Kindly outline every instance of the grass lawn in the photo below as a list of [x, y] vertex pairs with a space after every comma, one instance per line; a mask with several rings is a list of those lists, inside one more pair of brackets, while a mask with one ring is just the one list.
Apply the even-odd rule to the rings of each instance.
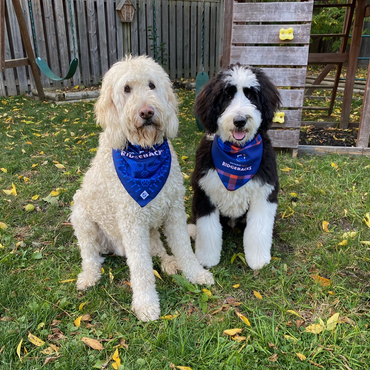
[[[81, 271], [79, 249], [68, 220], [72, 198], [95, 153], [100, 129], [94, 122], [93, 103], [83, 102], [67, 105], [44, 103], [20, 96], [0, 99], [0, 277], [0, 368], [5, 370], [16, 369], [91, 369], [160, 370], [181, 369], [203, 370], [269, 369], [367, 369], [370, 363], [370, 283], [370, 220], [365, 218], [370, 209], [370, 159], [365, 157], [330, 156], [293, 158], [288, 154], [278, 154], [278, 160], [281, 188], [270, 264], [260, 271], [253, 271], [243, 262], [242, 229], [225, 230], [221, 263], [212, 269], [216, 282], [213, 287], [196, 287], [179, 278], [175, 279], [160, 272], [159, 260], [154, 260], [154, 267], [162, 277], [156, 279], [163, 318], [151, 323], [140, 323], [130, 311], [132, 293], [129, 284], [129, 271], [124, 259], [113, 256], [106, 257], [102, 279], [98, 285], [83, 293], [77, 291], [75, 285], [77, 274]], [[173, 142], [178, 154], [187, 189], [186, 205], [189, 215], [191, 200], [190, 176], [194, 166], [194, 154], [202, 134], [198, 132], [192, 113], [194, 92], [177, 91], [181, 103], [179, 136]], [[233, 333], [225, 334], [228, 329], [241, 329]]]

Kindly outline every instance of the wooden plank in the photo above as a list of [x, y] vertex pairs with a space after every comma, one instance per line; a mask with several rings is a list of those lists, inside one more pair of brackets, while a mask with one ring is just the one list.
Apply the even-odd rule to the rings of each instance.
[[[24, 53], [23, 48], [20, 31], [15, 12], [14, 13], [13, 5], [9, 9], [9, 23], [10, 35], [12, 40], [13, 52], [13, 59], [24, 59], [25, 54]], [[23, 67], [18, 65], [16, 70], [17, 82], [20, 95], [25, 93], [29, 91], [28, 85], [28, 81], [26, 73], [26, 69], [23, 63]]]
[[[146, 4], [146, 27], [147, 25], [146, 34], [146, 38], [147, 50], [146, 54], [154, 58], [154, 40], [149, 40], [149, 36], [150, 34], [149, 32], [151, 26], [152, 31], [150, 36], [154, 36], [154, 19], [153, 6], [153, 2], [151, 1], [147, 1]], [[157, 50], [158, 48], [158, 29], [159, 25], [158, 20], [156, 20], [156, 24], [157, 44]], [[159, 2], [158, 4], [157, 2], [156, 7], [157, 9]]]
[[118, 59], [117, 48], [117, 44], [119, 41], [122, 45], [123, 40], [117, 37], [117, 27], [121, 27], [121, 22], [116, 24], [116, 17], [115, 4], [111, 1], [106, 1], [106, 9], [107, 13], [106, 17], [107, 21], [107, 30], [108, 52], [108, 64], [110, 68]]
[[332, 64], [336, 64], [343, 63], [348, 61], [349, 55], [348, 53], [310, 53], [308, 57], [308, 63], [312, 63], [327, 64], [325, 63]]
[[146, 55], [147, 53], [147, 36], [146, 23], [145, 4], [145, 0], [139, 0], [138, 2], [138, 6], [137, 10], [138, 14], [139, 39], [139, 55]]
[[217, 43], [216, 34], [216, 25], [217, 27], [216, 18], [216, 8], [217, 4], [216, 3], [212, 3], [211, 5], [210, 3], [210, 23], [208, 27], [208, 28], [210, 32], [210, 40], [209, 45], [210, 43], [209, 58], [209, 75], [214, 77], [215, 73], [216, 61], [215, 62], [216, 50], [216, 41]]
[[297, 109], [293, 110], [278, 110], [285, 113], [284, 122], [285, 123], [273, 123], [272, 127], [277, 128], [301, 128], [302, 110], [300, 109]]
[[303, 67], [304, 68], [262, 68], [262, 69], [275, 85], [279, 87], [304, 87], [305, 83], [306, 74], [307, 68]]
[[[231, 43], [236, 44], [309, 44], [310, 40], [310, 35], [311, 25], [309, 24], [295, 25], [289, 24], [261, 25], [238, 25], [234, 24], [233, 26]], [[289, 28], [293, 28], [293, 32], [294, 40], [280, 40], [279, 36], [281, 29], [287, 29]]]
[[164, 44], [165, 48], [165, 52], [162, 56], [165, 65], [164, 66], [167, 72], [169, 71], [169, 56], [170, 52], [169, 37], [169, 5], [167, 0], [163, 1], [162, 2], [162, 29], [161, 40]]
[[357, 140], [356, 147], [369, 147], [370, 125], [370, 61], [369, 64], [366, 84], [363, 103], [361, 114], [360, 123]]
[[191, 49], [190, 40], [191, 36], [190, 35], [191, 30], [190, 25], [190, 7], [191, 3], [185, 0], [184, 5], [184, 38], [183, 43], [184, 41], [183, 51], [184, 49], [183, 57], [184, 77], [187, 78], [191, 77], [190, 62], [190, 47]]
[[99, 61], [98, 38], [97, 31], [97, 24], [96, 19], [97, 19], [94, 6], [94, 0], [86, 0], [87, 20], [87, 24], [88, 36], [90, 48], [91, 74], [91, 83], [98, 84], [101, 74], [100, 66]]
[[297, 47], [289, 46], [284, 47], [274, 46], [269, 47], [267, 46], [233, 46], [231, 49], [231, 55], [230, 59], [231, 63], [241, 62], [245, 64], [262, 66], [263, 65], [276, 65], [280, 66], [285, 65], [294, 66], [292, 65], [307, 66], [308, 46]]
[[[18, 93], [15, 80], [15, 70], [13, 69], [5, 69], [4, 74], [5, 79], [4, 82], [5, 88], [6, 86], [7, 95], [12, 96], [14, 96], [18, 94]], [[8, 33], [7, 27], [4, 28], [5, 33], [4, 35], [5, 43], [5, 47], [4, 52], [5, 60], [11, 60], [12, 58], [10, 46], [9, 37], [10, 36]], [[7, 7], [8, 11], [12, 6], [11, 1], [7, 0]]]
[[176, 49], [177, 45], [176, 38], [176, 2], [172, 1], [169, 1], [170, 8], [169, 9], [170, 24], [169, 25], [169, 66], [170, 76], [173, 80], [177, 77], [176, 54]]
[[183, 2], [181, 1], [177, 1], [176, 4], [176, 66], [177, 64], [176, 78], [179, 79], [184, 76], [183, 75], [183, 41], [184, 43], [183, 36]]
[[6, 60], [4, 66], [5, 64], [5, 69], [12, 68], [29, 65], [29, 62], [28, 58], [20, 58], [18, 59]]
[[270, 137], [273, 147], [278, 148], [298, 148], [299, 140], [300, 130], [278, 130], [270, 129], [268, 132], [268, 136]]
[[[79, 49], [77, 36], [76, 27], [77, 21], [76, 23], [75, 3], [71, 0], [71, 8], [68, 2], [68, 10], [66, 10], [66, 15], [68, 27], [67, 34], [68, 39], [69, 37], [69, 58], [68, 62], [71, 63], [72, 59], [79, 58]], [[74, 86], [80, 85], [81, 81], [81, 75], [80, 62], [71, 80], [63, 83], [67, 84], [71, 84]]]
[[108, 39], [106, 31], [107, 27], [105, 15], [105, 0], [97, 0], [97, 21], [99, 33], [99, 52], [101, 68], [101, 75], [105, 75], [109, 68], [109, 58]]
[[366, 0], [357, 0], [356, 5], [355, 15], [353, 27], [352, 32], [352, 37], [348, 62], [345, 86], [343, 99], [341, 119], [340, 124], [340, 128], [344, 129], [348, 127], [351, 109], [352, 100], [354, 84], [359, 53], [365, 12]]
[[223, 22], [223, 6], [222, 2], [219, 4], [217, 4], [217, 11], [216, 32], [216, 41], [215, 62], [215, 74], [217, 74], [220, 70], [220, 64], [222, 52], [222, 42]]
[[197, 67], [197, 40], [199, 37], [197, 38], [197, 4], [195, 3], [191, 3], [190, 22], [190, 28], [191, 32], [190, 41], [190, 58], [191, 72], [191, 76], [194, 78], [198, 72]]
[[209, 22], [210, 16], [210, 5], [209, 3], [205, 3], [204, 16], [204, 66], [205, 70], [209, 75], [210, 73], [210, 26]]
[[354, 147], [350, 147], [328, 146], [324, 146], [304, 145], [298, 145], [298, 155], [321, 155], [332, 154], [355, 155], [370, 155], [370, 151], [366, 148]]
[[[133, 22], [131, 22], [131, 52], [133, 56], [137, 56], [140, 54], [139, 51], [139, 4], [137, 0], [134, 4], [136, 9], [136, 13], [135, 11], [134, 16]], [[121, 25], [118, 14], [117, 15], [117, 20]]]
[[79, 63], [81, 74], [81, 81], [83, 85], [89, 86], [91, 83], [90, 58], [90, 54], [88, 42], [88, 30], [86, 20], [86, 12], [85, 5], [84, 1], [77, 1], [77, 12], [76, 14], [78, 19], [77, 23], [78, 27], [77, 29], [77, 33], [79, 41]]
[[233, 21], [236, 22], [308, 22], [312, 21], [313, 1], [299, 3], [291, 2], [282, 3], [284, 2], [260, 3], [234, 3], [234, 14]]
[[224, 5], [223, 28], [223, 43], [222, 54], [220, 62], [221, 68], [226, 69], [231, 63], [231, 42], [232, 32], [233, 14], [234, 0], [224, 0]]
[[[157, 33], [157, 58], [159, 63], [163, 66], [162, 55], [160, 51], [160, 45], [162, 41], [162, 25], [163, 23], [162, 18], [162, 14], [161, 7], [162, 9], [162, 4], [159, 0], [157, 3], [156, 1], [156, 13]], [[154, 2], [153, 4], [153, 13], [154, 11]], [[153, 18], [153, 22], [154, 24], [154, 20]]]
[[285, 108], [301, 108], [303, 104], [304, 93], [303, 89], [292, 90], [284, 89], [279, 89], [279, 91], [281, 98], [282, 103], [281, 106]]
[[[0, 72], [3, 72], [5, 68], [5, 17], [5, 2], [1, 0], [0, 5]], [[3, 91], [0, 84], [0, 93], [4, 92]], [[0, 77], [2, 82], [2, 74]], [[5, 91], [4, 94], [5, 96]]]

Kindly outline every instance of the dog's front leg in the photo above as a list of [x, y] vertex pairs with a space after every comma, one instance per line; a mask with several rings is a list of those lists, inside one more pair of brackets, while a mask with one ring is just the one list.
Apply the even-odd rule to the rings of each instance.
[[256, 197], [251, 200], [250, 207], [247, 214], [247, 225], [245, 230], [243, 239], [245, 255], [246, 260], [250, 268], [256, 270], [260, 269], [265, 265], [269, 263], [271, 259], [271, 255], [270, 251], [271, 249], [273, 228], [275, 216], [278, 204], [269, 202], [268, 199], [261, 197]]
[[149, 227], [140, 225], [130, 225], [129, 229], [122, 230], [123, 241], [127, 258], [127, 263], [129, 267], [131, 280], [131, 285], [133, 292], [132, 308], [140, 320], [145, 321], [158, 320], [160, 315], [160, 311], [159, 298], [155, 288], [155, 278], [153, 272], [153, 267], [150, 246]]
[[192, 283], [207, 284], [214, 284], [213, 274], [202, 268], [192, 250], [186, 222], [186, 215], [184, 207], [180, 201], [176, 201], [170, 211], [165, 224], [165, 233], [168, 243], [177, 262], [178, 268], [183, 271], [187, 279]]

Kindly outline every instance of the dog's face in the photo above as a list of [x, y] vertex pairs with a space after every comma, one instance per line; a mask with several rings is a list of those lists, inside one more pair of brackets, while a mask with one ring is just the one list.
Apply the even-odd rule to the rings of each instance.
[[171, 138], [175, 137], [178, 129], [177, 102], [168, 76], [161, 66], [148, 57], [141, 56], [139, 57], [127, 57], [123, 60], [114, 64], [104, 77], [99, 98], [95, 106], [95, 112], [97, 120], [107, 134], [113, 149], [124, 149], [129, 141], [132, 144], [147, 147], [162, 143], [164, 137]]
[[271, 125], [274, 113], [280, 104], [280, 98], [277, 89], [260, 69], [250, 67], [237, 64], [231, 66], [226, 70], [221, 72], [214, 78], [208, 82], [197, 98], [195, 105], [195, 111], [208, 133], [217, 133], [223, 141], [228, 141], [240, 146], [253, 139], [259, 131], [267, 131]]

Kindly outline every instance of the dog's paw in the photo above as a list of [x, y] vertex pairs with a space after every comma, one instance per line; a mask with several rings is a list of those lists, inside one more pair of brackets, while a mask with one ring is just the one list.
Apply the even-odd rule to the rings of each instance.
[[79, 290], [85, 290], [95, 285], [99, 280], [102, 274], [98, 273], [93, 273], [89, 271], [82, 271], [78, 276], [77, 283], [76, 283], [78, 291]]
[[203, 269], [197, 274], [197, 275], [194, 281], [193, 282], [198, 284], [207, 285], [212, 285], [214, 284], [214, 280], [213, 275], [210, 271]]
[[146, 322], [157, 320], [159, 319], [160, 315], [160, 308], [158, 303], [158, 305], [154, 304], [152, 305], [148, 304], [142, 306], [136, 307], [132, 304], [132, 309], [136, 314], [139, 320]]
[[220, 262], [221, 254], [219, 253], [205, 253], [204, 251], [197, 249], [195, 252], [196, 257], [201, 266], [208, 268], [215, 266]]
[[178, 266], [175, 257], [167, 255], [168, 256], [163, 257], [161, 261], [161, 267], [162, 271], [166, 272], [168, 275], [172, 275], [177, 273], [178, 269]]
[[245, 255], [246, 259], [246, 261], [249, 267], [254, 270], [259, 270], [263, 268], [264, 266], [269, 264], [271, 260], [271, 256], [270, 255], [266, 256], [249, 256]]

